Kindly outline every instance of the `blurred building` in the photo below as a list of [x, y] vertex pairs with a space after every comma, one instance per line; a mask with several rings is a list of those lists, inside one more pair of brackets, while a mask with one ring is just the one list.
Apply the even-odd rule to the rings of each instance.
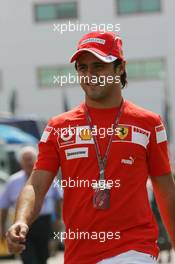
[[[83, 30], [68, 31], [61, 34], [57, 29], [62, 24], [74, 23], [75, 25], [82, 24], [89, 24], [91, 28], [92, 24], [96, 24], [115, 25], [120, 24], [120, 34], [123, 40], [125, 56], [128, 62], [128, 66], [129, 83], [128, 87], [124, 92], [125, 96], [134, 102], [158, 113], [165, 117], [165, 113], [169, 112], [173, 131], [175, 131], [175, 106], [173, 103], [175, 100], [175, 59], [175, 37], [173, 33], [173, 27], [175, 4], [174, 0], [110, 0], [106, 1], [96, 0], [91, 1], [69, 0], [12, 0], [1, 0], [0, 5], [0, 30], [1, 34], [0, 43], [0, 111], [8, 111], [10, 104], [17, 107], [17, 113], [23, 115], [31, 113], [40, 117], [48, 118], [63, 111], [65, 104], [71, 108], [80, 103], [83, 99], [83, 93], [78, 85], [72, 84], [67, 84], [62, 87], [57, 84], [53, 85], [53, 76], [62, 75], [68, 75], [68, 73], [73, 71], [73, 65], [69, 65], [69, 58], [75, 50], [78, 39], [85, 33]], [[16, 104], [12, 101], [11, 94], [17, 101]], [[14, 97], [14, 90], [17, 95]], [[64, 88], [64, 95], [62, 92]], [[67, 99], [65, 102], [65, 95]], [[164, 107], [166, 101], [166, 107]]]

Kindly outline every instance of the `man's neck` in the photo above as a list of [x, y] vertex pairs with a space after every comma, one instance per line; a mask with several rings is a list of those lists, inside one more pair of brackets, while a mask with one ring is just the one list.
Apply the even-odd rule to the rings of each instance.
[[87, 97], [85, 98], [85, 102], [87, 106], [94, 108], [102, 109], [107, 108], [105, 109], [109, 108], [120, 107], [122, 100], [122, 96], [118, 96], [120, 97], [113, 98], [110, 100], [97, 100], [99, 101], [92, 100]]

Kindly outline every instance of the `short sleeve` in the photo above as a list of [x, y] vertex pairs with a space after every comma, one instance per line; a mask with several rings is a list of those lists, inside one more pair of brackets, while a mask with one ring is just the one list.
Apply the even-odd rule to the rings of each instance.
[[170, 173], [171, 169], [168, 151], [168, 146], [166, 130], [164, 125], [160, 117], [158, 116], [153, 125], [150, 137], [150, 142], [148, 146], [148, 167], [150, 176], [159, 176], [164, 175]]
[[52, 122], [52, 120], [50, 120], [45, 128], [39, 143], [38, 145], [38, 149], [39, 151], [37, 160], [34, 166], [34, 170], [46, 170], [51, 172], [55, 175], [57, 174], [60, 164], [59, 149], [57, 141], [57, 136], [55, 132], [56, 130], [53, 125]]

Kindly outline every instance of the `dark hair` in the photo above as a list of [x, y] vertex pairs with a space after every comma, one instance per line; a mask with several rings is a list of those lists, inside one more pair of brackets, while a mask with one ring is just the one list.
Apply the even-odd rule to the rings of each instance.
[[74, 65], [75, 67], [76, 72], [77, 70], [77, 61], [76, 60]]
[[[129, 82], [127, 80], [127, 76], [126, 69], [120, 77], [120, 79], [122, 86], [123, 89], [127, 84]], [[113, 62], [114, 66], [114, 70], [115, 69], [122, 63], [122, 60], [118, 59]]]

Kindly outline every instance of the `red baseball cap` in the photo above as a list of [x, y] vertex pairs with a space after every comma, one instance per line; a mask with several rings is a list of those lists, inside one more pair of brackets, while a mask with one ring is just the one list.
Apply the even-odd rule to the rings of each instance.
[[85, 35], [81, 38], [78, 44], [77, 50], [73, 55], [70, 60], [71, 63], [77, 60], [80, 55], [85, 51], [87, 51], [91, 53], [99, 59], [106, 63], [110, 63], [118, 59], [124, 60], [124, 58], [122, 48], [122, 41], [119, 36], [115, 35], [113, 32], [109, 32], [95, 31], [97, 32], [92, 32]]

